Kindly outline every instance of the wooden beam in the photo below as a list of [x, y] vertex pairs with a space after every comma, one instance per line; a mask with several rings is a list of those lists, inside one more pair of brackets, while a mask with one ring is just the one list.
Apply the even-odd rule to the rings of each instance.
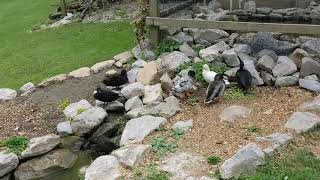
[[[160, 33], [159, 26], [153, 25], [151, 23], [150, 30], [150, 39], [154, 48], [159, 44], [160, 38]], [[155, 18], [159, 18], [160, 15], [159, 0], [150, 0], [150, 16]]]
[[162, 27], [160, 26], [169, 27], [186, 27], [190, 28], [211, 29], [233, 30], [236, 31], [259, 32], [275, 32], [284, 33], [305, 34], [320, 34], [320, 25], [298, 24], [289, 24], [267, 23], [244, 22], [224, 21], [206, 21], [202, 20], [184, 19], [165, 18], [161, 18], [147, 17], [146, 21], [147, 25], [157, 26]]

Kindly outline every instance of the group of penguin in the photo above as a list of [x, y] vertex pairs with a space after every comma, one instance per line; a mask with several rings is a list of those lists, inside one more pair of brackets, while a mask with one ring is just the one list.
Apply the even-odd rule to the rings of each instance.
[[[230, 84], [228, 80], [224, 80], [223, 74], [217, 73], [213, 71], [212, 70], [211, 72], [209, 67], [206, 63], [203, 67], [202, 75], [204, 79], [207, 83], [209, 83], [206, 93], [206, 95], [204, 103], [209, 104], [215, 100], [217, 98], [223, 96], [226, 86]], [[187, 75], [182, 76], [178, 81], [176, 81], [173, 87], [173, 92], [180, 93], [185, 93], [186, 96], [188, 96], [192, 90], [194, 81], [195, 81], [195, 72], [192, 70], [190, 70]], [[244, 68], [244, 63], [241, 59], [240, 62], [240, 68], [237, 70], [236, 75], [236, 79], [238, 84], [241, 89], [246, 91], [247, 90], [251, 87], [252, 83], [252, 77], [249, 71]]]
[[[114, 87], [118, 89], [121, 86], [128, 83], [127, 71], [123, 68], [120, 73], [113, 76], [107, 78], [103, 80], [104, 87], [98, 87], [94, 93], [94, 99], [104, 102], [111, 102], [116, 100], [121, 97], [118, 92], [106, 87]], [[205, 103], [208, 104], [212, 102], [217, 98], [223, 96], [226, 86], [230, 84], [228, 80], [224, 80], [223, 74], [217, 73], [210, 70], [209, 66], [206, 63], [203, 67], [202, 75], [205, 81], [209, 83], [206, 93]], [[190, 96], [194, 86], [196, 73], [192, 70], [188, 70], [188, 74], [184, 75], [176, 81], [175, 81], [171, 90], [172, 94], [183, 93], [187, 96]], [[236, 79], [239, 86], [242, 90], [247, 90], [251, 87], [252, 83], [252, 77], [249, 71], [244, 68], [244, 64], [242, 60], [240, 60], [240, 67], [236, 74]]]

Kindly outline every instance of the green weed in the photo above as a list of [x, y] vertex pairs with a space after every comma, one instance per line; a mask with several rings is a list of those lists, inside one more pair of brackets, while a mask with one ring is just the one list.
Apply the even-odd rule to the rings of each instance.
[[220, 157], [216, 156], [210, 156], [209, 158], [208, 156], [207, 162], [211, 165], [216, 165], [222, 161], [222, 159]]
[[28, 138], [23, 136], [13, 136], [15, 137], [11, 137], [5, 140], [0, 143], [0, 146], [4, 146], [11, 152], [17, 154], [15, 155], [20, 155], [26, 148], [28, 144]]
[[293, 154], [289, 154], [282, 158], [268, 159], [265, 165], [259, 168], [254, 175], [244, 175], [239, 178], [241, 180], [281, 180], [285, 179], [294, 180], [319, 180], [320, 174], [320, 159], [315, 156], [310, 152], [306, 150], [296, 150]]
[[236, 84], [232, 84], [229, 88], [226, 89], [225, 96], [228, 100], [238, 101], [240, 100], [244, 100], [252, 97], [254, 95], [252, 94], [251, 94], [240, 89]]
[[258, 133], [262, 130], [260, 128], [253, 126], [252, 127], [248, 127], [246, 130], [247, 132], [252, 133]]
[[70, 104], [70, 100], [68, 99], [62, 99], [64, 100], [60, 100], [58, 107], [61, 111], [65, 110], [67, 106], [68, 107]]
[[200, 100], [199, 97], [195, 96], [190, 96], [189, 98], [188, 96], [187, 103], [188, 105], [193, 106], [194, 106], [198, 103], [199, 103]]
[[157, 137], [155, 138], [150, 141], [150, 145], [151, 145], [153, 150], [161, 155], [163, 155], [173, 152], [175, 152], [176, 146], [175, 144], [167, 143], [167, 139], [165, 137], [161, 136], [162, 137]]
[[171, 132], [170, 136], [177, 140], [183, 139], [182, 138], [184, 134], [184, 131], [178, 128], [179, 129], [173, 129]]
[[166, 131], [165, 126], [164, 125], [160, 125], [156, 130], [157, 131]]
[[166, 41], [159, 43], [159, 44], [155, 51], [156, 56], [158, 57], [162, 54], [166, 52], [170, 52], [169, 53], [174, 51], [179, 50], [179, 48], [181, 44], [173, 41]]
[[169, 180], [169, 177], [167, 173], [163, 171], [158, 170], [156, 167], [156, 165], [152, 164], [147, 167], [147, 176], [144, 178], [142, 179], [147, 180]]

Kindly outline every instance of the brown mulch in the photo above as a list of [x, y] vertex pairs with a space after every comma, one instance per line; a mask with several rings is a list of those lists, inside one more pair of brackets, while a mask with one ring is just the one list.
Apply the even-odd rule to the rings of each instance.
[[[182, 109], [180, 113], [169, 119], [165, 129], [169, 129], [177, 121], [193, 119], [193, 128], [183, 136], [182, 140], [178, 141], [178, 151], [189, 151], [198, 153], [208, 157], [214, 155], [226, 159], [232, 156], [242, 147], [251, 142], [255, 142], [255, 137], [269, 135], [278, 132], [287, 132], [284, 125], [290, 116], [296, 111], [301, 104], [313, 98], [313, 94], [297, 87], [288, 87], [279, 89], [275, 89], [271, 87], [259, 87], [255, 89], [254, 96], [244, 100], [232, 101], [224, 99], [214, 104], [208, 105], [202, 104], [203, 100], [193, 106], [187, 103], [187, 101], [182, 102]], [[248, 107], [252, 109], [251, 115], [247, 118], [241, 119], [232, 124], [230, 123], [221, 122], [219, 116], [222, 110], [233, 105], [239, 105]], [[156, 136], [166, 135], [167, 137], [170, 131], [163, 132], [157, 132], [147, 139], [151, 139]], [[256, 133], [248, 132], [246, 128], [255, 127], [260, 129], [260, 131]], [[202, 89], [198, 94], [204, 96], [204, 90]]]
[[0, 140], [4, 139], [11, 136], [18, 135], [26, 136], [30, 138], [45, 135], [49, 133], [55, 133], [57, 124], [65, 120], [62, 111], [58, 108], [60, 100], [69, 99], [71, 103], [76, 102], [82, 99], [85, 99], [92, 103], [94, 102], [93, 93], [97, 86], [102, 81], [104, 74], [107, 70], [101, 72], [82, 79], [68, 79], [61, 83], [53, 84], [43, 88], [39, 88], [34, 92], [24, 97], [19, 97], [11, 101], [3, 103], [0, 103]]

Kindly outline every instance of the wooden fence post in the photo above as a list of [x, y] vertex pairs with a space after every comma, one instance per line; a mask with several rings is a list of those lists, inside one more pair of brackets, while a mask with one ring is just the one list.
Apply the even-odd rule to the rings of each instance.
[[63, 16], [66, 16], [67, 14], [66, 5], [66, 1], [64, 0], [60, 0], [61, 11]]
[[[150, 26], [150, 39], [154, 48], [158, 45], [160, 38], [160, 33], [159, 26]], [[150, 16], [153, 17], [160, 17], [160, 11], [159, 4], [159, 0], [152, 0], [148, 1], [150, 2]]]

